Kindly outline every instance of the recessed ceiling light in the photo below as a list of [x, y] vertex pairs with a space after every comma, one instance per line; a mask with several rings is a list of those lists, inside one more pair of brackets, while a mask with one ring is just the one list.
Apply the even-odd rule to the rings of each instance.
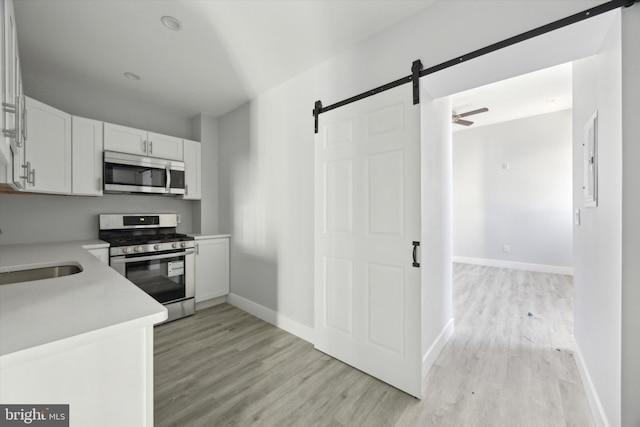
[[127, 78], [133, 80], [140, 80], [141, 78], [140, 76], [134, 73], [130, 72], [125, 72], [124, 75]]
[[171, 16], [163, 16], [161, 19], [162, 24], [169, 29], [170, 29], [174, 31], [178, 31], [182, 29], [182, 25], [180, 21], [177, 19]]

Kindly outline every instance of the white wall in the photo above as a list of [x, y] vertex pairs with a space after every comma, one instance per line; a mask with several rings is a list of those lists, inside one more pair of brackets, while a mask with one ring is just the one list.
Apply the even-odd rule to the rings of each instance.
[[[194, 139], [190, 118], [177, 115], [174, 111], [133, 96], [128, 97], [97, 89], [96, 86], [84, 81], [55, 79], [44, 69], [23, 69], [22, 74], [25, 94], [33, 98], [73, 115], [137, 128], [188, 139]], [[137, 82], [127, 82], [133, 84]]]
[[[249, 105], [220, 118], [221, 183], [226, 189], [221, 188], [221, 219], [221, 232], [233, 232], [231, 281], [232, 291], [307, 326], [313, 326], [313, 119], [311, 113], [314, 101], [319, 99], [327, 105], [409, 74], [412, 62], [420, 58], [427, 67], [585, 9], [603, 1], [564, 1], [544, 2], [534, 1], [500, 2], [457, 1], [440, 2], [346, 52], [300, 75], [256, 98]], [[441, 312], [428, 314], [439, 319]]]
[[452, 233], [452, 150], [451, 98], [447, 97], [433, 100], [425, 90], [421, 88], [421, 221], [421, 252], [422, 302], [421, 307], [422, 323], [421, 328], [422, 338], [423, 376], [425, 376], [454, 330], [453, 312]]
[[278, 311], [278, 291], [277, 250], [275, 238], [276, 229], [273, 222], [276, 215], [273, 195], [264, 194], [269, 187], [273, 191], [277, 189], [272, 181], [274, 175], [260, 170], [265, 167], [263, 158], [256, 152], [260, 149], [252, 136], [252, 109], [250, 104], [246, 104], [222, 118], [220, 122], [220, 184], [220, 225], [222, 233], [231, 233], [230, 252], [231, 292], [273, 310]]
[[[570, 268], [572, 264], [572, 168], [571, 110], [565, 110], [476, 128], [470, 127], [453, 133], [453, 256], [484, 260], [496, 260]], [[503, 245], [510, 245], [510, 253], [503, 252]]]
[[193, 119], [193, 131], [194, 139], [201, 142], [201, 156], [202, 162], [201, 166], [202, 190], [202, 195], [201, 200], [193, 202], [193, 232], [204, 234], [217, 234], [219, 231], [219, 208], [218, 204], [219, 198], [219, 142], [218, 138], [219, 130], [219, 124], [217, 118], [205, 114], [201, 114]]
[[[621, 69], [620, 22], [619, 18], [614, 22], [599, 54], [573, 63], [573, 127], [574, 207], [581, 209], [581, 224], [574, 227], [574, 333], [579, 352], [592, 383], [586, 385], [593, 388], [595, 403], [599, 400], [603, 417], [612, 426], [621, 426], [621, 286], [622, 200]], [[584, 208], [582, 185], [583, 161], [582, 143], [583, 126], [597, 108], [598, 112], [598, 206], [594, 208]]]
[[313, 326], [313, 182], [313, 125], [309, 107], [316, 98], [308, 90], [313, 81], [303, 76], [292, 81], [223, 117], [220, 121], [220, 181], [221, 231], [231, 233], [231, 292], [274, 311], [285, 317], [307, 326]]
[[622, 426], [640, 426], [640, 406], [637, 401], [640, 394], [640, 311], [638, 307], [640, 303], [640, 264], [639, 260], [640, 246], [640, 171], [638, 164], [640, 157], [640, 121], [637, 116], [640, 110], [640, 51], [637, 44], [640, 38], [640, 4], [624, 10], [622, 17], [622, 88], [623, 92], [622, 107], [622, 177], [623, 185], [622, 201], [622, 319]]
[[3, 232], [0, 236], [0, 245], [43, 242], [98, 239], [98, 213], [154, 213], [173, 212], [181, 214], [181, 223], [178, 228], [180, 233], [192, 232], [192, 204], [173, 197], [146, 195], [129, 195], [109, 194], [99, 197], [16, 194], [0, 194], [0, 228]]

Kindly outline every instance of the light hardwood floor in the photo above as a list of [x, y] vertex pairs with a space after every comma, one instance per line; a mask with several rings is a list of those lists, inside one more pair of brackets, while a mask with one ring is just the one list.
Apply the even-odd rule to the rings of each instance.
[[418, 400], [313, 349], [312, 345], [270, 325], [228, 304], [224, 304], [200, 311], [194, 316], [157, 327], [155, 333], [155, 426], [166, 426], [506, 426], [531, 427], [572, 426], [587, 427], [593, 424], [572, 353], [572, 279], [567, 276], [458, 264], [454, 264], [454, 302], [455, 334], [443, 350], [423, 384], [424, 399]]

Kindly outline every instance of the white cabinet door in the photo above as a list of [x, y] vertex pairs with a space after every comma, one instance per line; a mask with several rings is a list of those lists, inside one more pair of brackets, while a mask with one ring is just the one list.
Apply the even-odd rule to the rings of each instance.
[[107, 150], [140, 155], [173, 160], [183, 160], [183, 148], [182, 139], [175, 137], [124, 126], [108, 123], [104, 123], [104, 149]]
[[26, 100], [23, 91], [19, 58], [17, 56], [17, 45], [16, 47], [15, 67], [16, 71], [16, 87], [15, 85], [17, 110], [14, 116], [16, 132], [18, 133], [11, 146], [12, 166], [12, 185], [15, 189], [20, 190], [26, 189], [27, 181], [26, 155], [27, 147], [27, 115]]
[[315, 140], [315, 199], [316, 205], [315, 252], [315, 345], [317, 349], [416, 397], [421, 397], [422, 387], [421, 296], [421, 278], [416, 245], [421, 233], [420, 106], [413, 105], [411, 91], [404, 87], [399, 87], [333, 110], [320, 117], [321, 128]]
[[185, 140], [183, 142], [183, 147], [185, 167], [185, 195], [182, 197], [186, 200], [201, 200], [201, 143], [195, 141]]
[[25, 151], [24, 106], [17, 38], [17, 31], [12, 0], [0, 0], [0, 10], [2, 14], [0, 20], [2, 29], [0, 35], [1, 67], [2, 71], [0, 81], [1, 94], [0, 99], [0, 123], [2, 131], [0, 135], [0, 182], [7, 183], [13, 188], [19, 190], [24, 189], [26, 182], [24, 177]]
[[103, 149], [103, 123], [99, 121], [73, 116], [72, 119], [72, 193], [80, 195], [90, 195], [99, 196], [103, 194], [102, 182], [103, 172], [103, 161], [102, 157]]
[[147, 131], [109, 123], [104, 123], [104, 149], [107, 150], [133, 154], [146, 155], [147, 153]]
[[17, 190], [25, 190], [27, 185], [27, 170], [26, 147], [27, 143], [26, 114], [27, 116], [25, 98], [23, 93], [19, 61], [17, 57], [15, 59], [15, 85], [13, 89], [16, 94], [14, 104], [16, 106], [15, 113], [9, 113], [10, 109], [3, 115], [13, 117], [5, 121], [9, 127], [13, 126], [14, 135], [7, 138], [9, 146], [9, 158], [3, 170], [4, 172], [2, 180], [7, 183], [13, 188]]
[[71, 194], [71, 116], [62, 111], [30, 98], [26, 97], [26, 104], [28, 119], [27, 123], [28, 145], [26, 156], [28, 168], [27, 191], [67, 194]]
[[[13, 4], [11, 0], [0, 0], [2, 29], [0, 33], [0, 45], [2, 56], [1, 60], [2, 66], [2, 76], [0, 84], [2, 94], [0, 100], [2, 105], [1, 118], [2, 129], [8, 131], [14, 131], [16, 128], [15, 123], [16, 113], [10, 106], [15, 105], [18, 94], [17, 85], [17, 75], [19, 74], [16, 65], [18, 64], [16, 30], [13, 9]], [[0, 135], [0, 161], [6, 164], [11, 163], [11, 143], [14, 138], [2, 132]]]
[[195, 293], [195, 301], [200, 302], [209, 299], [227, 295], [229, 292], [229, 237], [217, 238], [195, 240], [196, 246], [195, 266], [196, 270]]
[[148, 149], [147, 155], [153, 157], [176, 160], [183, 160], [183, 140], [175, 137], [149, 132], [148, 131], [147, 141], [148, 139], [147, 151]]
[[[8, 15], [7, 5], [8, 1], [0, 0], [0, 20], [1, 24], [0, 39], [0, 66], [2, 70], [0, 84], [0, 104], [5, 103], [7, 90], [6, 83], [8, 79], [9, 69], [7, 61], [7, 46], [10, 28], [6, 23], [6, 19]], [[10, 147], [10, 138], [4, 134], [1, 130], [8, 130], [12, 129], [6, 121], [8, 118], [4, 108], [0, 107], [0, 157], [0, 166], [4, 167], [9, 163], [11, 158]], [[1, 182], [6, 182], [4, 175]]]

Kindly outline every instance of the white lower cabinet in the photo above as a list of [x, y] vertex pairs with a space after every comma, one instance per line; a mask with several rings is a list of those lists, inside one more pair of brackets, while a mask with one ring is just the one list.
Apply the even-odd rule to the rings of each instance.
[[[19, 421], [1, 425], [60, 425], [102, 427], [125, 426], [153, 427], [153, 325], [144, 325], [145, 319], [141, 318], [118, 325], [71, 337], [7, 355], [0, 365], [0, 398], [3, 404], [15, 403], [30, 407], [36, 404], [61, 403], [69, 405], [71, 423], [57, 422], [30, 423]], [[61, 312], [61, 316], [70, 314]]]
[[229, 294], [229, 236], [198, 236], [195, 241], [196, 248], [195, 265], [195, 299], [196, 303]]

